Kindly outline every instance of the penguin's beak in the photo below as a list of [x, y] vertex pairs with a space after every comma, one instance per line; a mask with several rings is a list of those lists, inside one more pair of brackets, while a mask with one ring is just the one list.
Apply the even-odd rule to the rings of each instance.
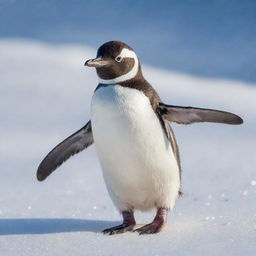
[[84, 65], [90, 67], [94, 67], [99, 68], [97, 67], [102, 67], [108, 64], [108, 61], [103, 59], [101, 58], [103, 57], [97, 57], [99, 58], [91, 59], [87, 60]]

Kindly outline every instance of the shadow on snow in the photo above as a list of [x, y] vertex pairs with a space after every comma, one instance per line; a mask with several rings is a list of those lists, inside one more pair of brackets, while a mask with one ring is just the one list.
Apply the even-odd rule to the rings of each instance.
[[118, 224], [118, 222], [110, 221], [91, 220], [73, 219], [52, 219], [29, 218], [25, 219], [0, 219], [0, 235], [13, 235], [36, 234], [60, 233], [65, 232], [81, 232], [85, 231], [94, 232], [100, 232], [104, 229]]

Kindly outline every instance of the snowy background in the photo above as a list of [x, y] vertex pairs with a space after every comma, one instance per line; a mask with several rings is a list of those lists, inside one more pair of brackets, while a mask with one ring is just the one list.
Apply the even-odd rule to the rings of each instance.
[[249, 82], [256, 82], [256, 1], [252, 0], [182, 0], [127, 0], [123, 1], [117, 0], [42, 0], [0, 0], [0, 37], [10, 38], [27, 38], [46, 41], [51, 43], [60, 44], [76, 43], [90, 46], [96, 48], [106, 41], [116, 39], [126, 42], [134, 47], [143, 61], [151, 65], [182, 72], [210, 77], [217, 77], [237, 79]]
[[[154, 48], [149, 42], [144, 49], [137, 33], [135, 39], [125, 40], [125, 33], [120, 33], [121, 39], [126, 41], [136, 48], [143, 62], [144, 75], [159, 93], [165, 103], [215, 108], [233, 112], [243, 117], [245, 123], [240, 126], [232, 126], [216, 124], [197, 124], [189, 126], [173, 125], [180, 147], [183, 171], [183, 188], [184, 196], [178, 200], [175, 209], [170, 214], [167, 228], [158, 235], [141, 236], [131, 233], [110, 237], [100, 234], [101, 230], [119, 223], [121, 219], [119, 213], [114, 208], [105, 188], [94, 146], [73, 157], [41, 184], [36, 179], [36, 169], [41, 160], [55, 145], [85, 124], [90, 117], [90, 100], [97, 83], [95, 70], [83, 67], [84, 60], [95, 56], [97, 46], [110, 38], [101, 32], [99, 38], [90, 31], [84, 30], [96, 40], [73, 41], [80, 33], [69, 35], [63, 32], [66, 38], [71, 38], [69, 43], [60, 37], [60, 29], [56, 28], [58, 21], [56, 12], [56, 22], [52, 21], [49, 13], [49, 30], [58, 35], [59, 41], [47, 38], [43, 32], [38, 37], [26, 35], [24, 29], [36, 31], [37, 23], [24, 23], [23, 31], [21, 20], [25, 17], [32, 18], [37, 9], [30, 10], [26, 4], [35, 4], [36, 1], [0, 1], [0, 79], [0, 168], [0, 256], [55, 255], [199, 255], [255, 255], [256, 221], [256, 187], [255, 120], [256, 100], [255, 73], [248, 79], [244, 76], [243, 69], [248, 70], [244, 64], [234, 62], [237, 52], [228, 53], [222, 67], [225, 73], [232, 63], [241, 67], [236, 70], [236, 76], [219, 74], [220, 66], [216, 69], [212, 66], [213, 76], [206, 78], [201, 65], [196, 56], [204, 58], [185, 40], [183, 47], [193, 55], [191, 58], [172, 52], [181, 62], [182, 69], [176, 69], [170, 57], [170, 63], [162, 48]], [[137, 212], [136, 216], [139, 224], [149, 223], [154, 216], [154, 212], [146, 213]], [[246, 23], [249, 37], [251, 16], [245, 12], [240, 18], [240, 25]], [[183, 57], [189, 65], [198, 67], [200, 72], [181, 73], [187, 69], [182, 65]], [[253, 52], [244, 56], [249, 65], [249, 71], [253, 69]], [[240, 35], [241, 44], [253, 42]], [[149, 55], [151, 50], [158, 57], [156, 61]], [[231, 5], [230, 13], [239, 6]], [[212, 56], [210, 49], [201, 48]], [[215, 1], [227, 4], [235, 1]], [[207, 58], [211, 66], [215, 59]], [[247, 44], [245, 50], [253, 50]], [[99, 15], [96, 10], [90, 14]], [[160, 34], [163, 41], [166, 34]], [[160, 60], [166, 61], [167, 65], [162, 64]], [[89, 0], [87, 6], [94, 5]], [[43, 7], [50, 1], [44, 1]], [[80, 1], [75, 1], [79, 7]]]

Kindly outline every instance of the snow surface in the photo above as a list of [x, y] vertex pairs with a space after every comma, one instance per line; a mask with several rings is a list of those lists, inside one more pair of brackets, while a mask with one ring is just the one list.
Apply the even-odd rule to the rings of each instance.
[[[11, 40], [0, 40], [0, 75], [1, 79], [0, 94], [1, 131], [0, 136], [0, 194], [0, 256], [75, 255], [204, 255], [255, 255], [256, 221], [256, 178], [255, 129], [256, 87], [240, 82], [201, 78], [145, 67], [144, 73], [166, 103], [223, 109], [241, 115], [246, 123], [240, 126], [232, 126], [216, 124], [197, 124], [189, 126], [173, 125], [180, 148], [183, 170], [183, 188], [184, 196], [178, 200], [174, 209], [170, 214], [167, 228], [158, 235], [140, 236], [132, 232], [114, 236], [107, 236], [100, 233], [102, 229], [119, 223], [121, 219], [108, 196], [102, 177], [94, 146], [82, 152], [65, 163], [43, 183], [38, 182], [35, 175], [38, 164], [53, 146], [84, 125], [89, 118], [90, 100], [97, 82], [97, 78], [94, 70], [83, 66], [85, 60], [95, 56], [95, 50], [75, 45], [67, 46], [42, 44], [38, 42]], [[137, 212], [136, 216], [139, 224], [147, 223], [154, 217], [154, 212], [146, 213]]]

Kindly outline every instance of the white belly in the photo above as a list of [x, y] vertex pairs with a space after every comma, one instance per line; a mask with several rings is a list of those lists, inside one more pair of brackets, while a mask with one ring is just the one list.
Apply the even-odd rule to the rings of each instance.
[[147, 97], [141, 92], [135, 89], [126, 88], [118, 85], [113, 86], [101, 87], [94, 93], [91, 108], [91, 118], [94, 141], [102, 168], [105, 181], [110, 195], [114, 203], [119, 210], [138, 209], [144, 210], [156, 207], [173, 207], [180, 187], [179, 173], [179, 169], [170, 144], [166, 136], [156, 115], [153, 110]]

